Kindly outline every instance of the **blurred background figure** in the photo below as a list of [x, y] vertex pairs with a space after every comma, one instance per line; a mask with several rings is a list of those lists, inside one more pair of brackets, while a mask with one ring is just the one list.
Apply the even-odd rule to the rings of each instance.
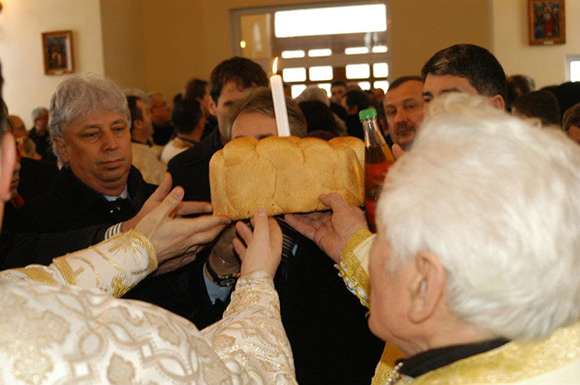
[[568, 137], [580, 145], [580, 103], [579, 103], [571, 107], [565, 112], [562, 125], [563, 130], [567, 133]]
[[538, 118], [541, 122], [542, 126], [548, 126], [553, 125], [560, 126], [560, 109], [557, 98], [550, 92], [546, 91], [533, 91], [533, 92], [519, 96], [513, 103], [511, 111], [512, 115], [518, 116], [524, 118]]
[[56, 163], [56, 157], [53, 153], [48, 131], [48, 126], [49, 114], [47, 109], [43, 107], [37, 107], [32, 112], [33, 127], [29, 132], [28, 136], [34, 143], [37, 152], [43, 160], [54, 162]]
[[162, 94], [157, 92], [148, 94], [149, 110], [153, 126], [153, 135], [152, 135], [154, 143], [162, 146], [168, 143], [174, 133], [174, 128], [171, 119], [171, 109]]
[[195, 100], [199, 103], [206, 120], [204, 129], [202, 134], [202, 138], [206, 137], [217, 125], [216, 117], [211, 113], [209, 105], [210, 105], [211, 99], [208, 82], [204, 80], [195, 78], [191, 80], [187, 83], [184, 95], [184, 99], [191, 99]]
[[174, 106], [172, 114], [172, 119], [175, 126], [176, 134], [174, 138], [170, 140], [164, 148], [161, 155], [161, 161], [167, 163], [176, 155], [192, 147], [200, 141], [205, 128], [206, 120], [200, 104], [196, 99], [184, 99], [181, 94], [177, 94], [173, 101]]

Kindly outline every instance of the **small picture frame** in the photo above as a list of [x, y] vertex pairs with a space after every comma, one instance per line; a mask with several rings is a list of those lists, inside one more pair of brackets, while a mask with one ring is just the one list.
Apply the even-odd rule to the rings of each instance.
[[535, 0], [529, 0], [529, 23], [530, 45], [546, 45], [565, 44], [566, 39], [565, 18], [565, 0], [553, 0], [549, 1]]
[[72, 38], [72, 31], [66, 31], [45, 32], [42, 34], [44, 65], [45, 75], [57, 75], [73, 73], [74, 71], [73, 45]]

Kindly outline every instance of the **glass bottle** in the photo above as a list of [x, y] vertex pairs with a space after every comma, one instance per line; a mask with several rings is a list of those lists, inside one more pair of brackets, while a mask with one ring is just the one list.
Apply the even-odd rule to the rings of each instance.
[[382, 187], [385, 176], [390, 166], [394, 162], [394, 158], [380, 130], [377, 120], [377, 112], [375, 108], [369, 108], [359, 112], [359, 117], [363, 126], [365, 142], [365, 209], [367, 220], [371, 231], [376, 232], [375, 221], [375, 209]]

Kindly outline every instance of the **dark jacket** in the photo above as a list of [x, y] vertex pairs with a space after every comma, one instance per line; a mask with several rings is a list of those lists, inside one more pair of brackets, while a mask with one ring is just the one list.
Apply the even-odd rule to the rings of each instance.
[[37, 153], [41, 156], [43, 160], [51, 162], [55, 164], [57, 160], [52, 150], [52, 144], [51, 146], [48, 130], [42, 137], [38, 134], [35, 127], [29, 132], [28, 136], [35, 144]]
[[220, 138], [219, 132], [217, 126], [211, 133], [200, 142], [193, 147], [177, 155], [168, 162], [168, 171], [172, 174], [174, 186], [182, 186], [186, 192], [183, 200], [210, 201], [211, 197], [209, 179], [209, 163], [214, 153], [223, 148]]
[[80, 229], [85, 227], [97, 225], [112, 225], [130, 219], [136, 215], [150, 195], [154, 192], [156, 186], [146, 183], [137, 169], [132, 166], [128, 179], [128, 190], [131, 201], [120, 204], [109, 202], [99, 193], [88, 187], [77, 178], [68, 167], [64, 167], [60, 171], [53, 183], [51, 190], [26, 203], [19, 211], [18, 217], [18, 230], [27, 233], [46, 233], [63, 232]]

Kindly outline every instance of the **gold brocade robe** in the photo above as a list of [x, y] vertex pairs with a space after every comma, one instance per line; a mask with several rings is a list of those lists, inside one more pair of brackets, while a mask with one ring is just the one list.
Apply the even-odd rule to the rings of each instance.
[[[429, 372], [416, 378], [403, 377], [397, 384], [427, 385], [478, 385], [497, 384], [530, 385], [580, 385], [580, 322], [573, 325], [556, 330], [552, 335], [542, 340], [526, 342], [511, 342], [496, 349], [457, 361], [451, 364]], [[340, 273], [350, 291], [358, 297], [363, 305], [367, 307], [370, 290], [370, 281], [368, 273], [368, 258], [373, 235], [367, 230], [361, 230], [352, 236], [342, 254], [342, 260], [339, 266]], [[395, 347], [387, 343], [382, 357], [377, 366], [372, 384], [377, 385], [387, 384], [388, 379], [393, 370], [395, 361], [403, 356]]]
[[148, 240], [139, 233], [132, 231], [92, 247], [57, 259], [49, 266], [32, 265], [22, 269], [7, 270], [0, 273], [0, 384], [161, 384], [296, 384], [290, 345], [281, 324], [278, 299], [270, 274], [258, 271], [240, 279], [222, 320], [201, 331], [188, 321], [154, 305], [138, 301], [118, 300], [111, 295], [120, 296], [158, 266], [155, 252]]

